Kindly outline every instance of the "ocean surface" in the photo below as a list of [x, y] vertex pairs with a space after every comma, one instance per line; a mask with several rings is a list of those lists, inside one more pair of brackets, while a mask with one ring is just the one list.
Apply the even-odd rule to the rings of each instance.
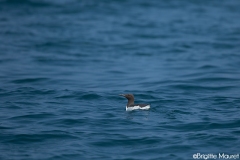
[[[221, 153], [237, 156], [240, 152], [240, 0], [227, 1], [179, 0], [67, 0], [0, 0], [0, 160], [123, 160], [178, 160], [207, 159], [206, 155], [210, 154], [217, 155]], [[134, 93], [136, 103], [151, 103], [151, 108], [147, 111], [139, 110], [126, 112], [125, 107], [128, 100], [118, 95], [124, 93]]]

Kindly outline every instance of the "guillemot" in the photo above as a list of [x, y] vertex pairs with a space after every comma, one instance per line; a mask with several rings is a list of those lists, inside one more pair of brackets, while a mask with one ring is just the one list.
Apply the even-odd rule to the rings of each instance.
[[150, 108], [150, 104], [134, 104], [134, 98], [133, 94], [120, 94], [120, 96], [122, 96], [128, 99], [128, 102], [126, 106], [126, 111], [130, 111], [138, 109], [147, 110]]

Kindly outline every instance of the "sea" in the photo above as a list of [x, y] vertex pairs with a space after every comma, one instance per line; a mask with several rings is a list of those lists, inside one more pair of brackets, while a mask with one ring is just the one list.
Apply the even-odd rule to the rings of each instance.
[[[240, 46], [240, 0], [234, 0], [126, 0], [0, 0], [0, 160], [180, 160], [203, 159], [240, 159]], [[149, 103], [152, 107], [148, 110], [126, 111], [127, 99], [118, 95], [128, 93], [134, 94], [136, 103]]]

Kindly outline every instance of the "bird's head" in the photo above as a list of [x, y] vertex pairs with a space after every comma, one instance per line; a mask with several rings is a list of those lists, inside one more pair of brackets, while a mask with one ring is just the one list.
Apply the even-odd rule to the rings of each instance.
[[120, 94], [120, 96], [122, 96], [128, 99], [129, 100], [134, 100], [134, 98], [133, 94]]

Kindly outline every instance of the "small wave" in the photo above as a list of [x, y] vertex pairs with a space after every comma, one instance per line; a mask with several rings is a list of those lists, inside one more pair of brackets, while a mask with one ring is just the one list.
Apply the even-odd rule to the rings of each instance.
[[51, 113], [40, 113], [38, 114], [28, 114], [19, 116], [15, 116], [8, 119], [11, 120], [22, 120], [37, 119], [43, 119], [48, 118], [56, 116], [55, 115]]
[[23, 78], [25, 79], [20, 79], [14, 80], [11, 82], [18, 84], [29, 83], [40, 82], [49, 80], [49, 78]]
[[92, 93], [88, 93], [90, 94], [85, 94], [81, 96], [82, 99], [87, 100], [99, 99], [103, 96], [98, 95], [100, 94]]
[[26, 144], [39, 142], [43, 142], [49, 140], [55, 140], [70, 139], [74, 139], [77, 137], [72, 135], [67, 132], [59, 131], [55, 130], [57, 131], [52, 130], [54, 131], [49, 131], [41, 132], [33, 134], [20, 134], [5, 136], [6, 140], [5, 138], [4, 143], [21, 144]]
[[19, 6], [23, 6], [36, 7], [48, 7], [53, 5], [53, 3], [49, 3], [46, 1], [26, 0], [20, 0], [22, 1], [16, 0], [2, 0], [4, 1], [0, 1], [0, 4], [3, 5]]

